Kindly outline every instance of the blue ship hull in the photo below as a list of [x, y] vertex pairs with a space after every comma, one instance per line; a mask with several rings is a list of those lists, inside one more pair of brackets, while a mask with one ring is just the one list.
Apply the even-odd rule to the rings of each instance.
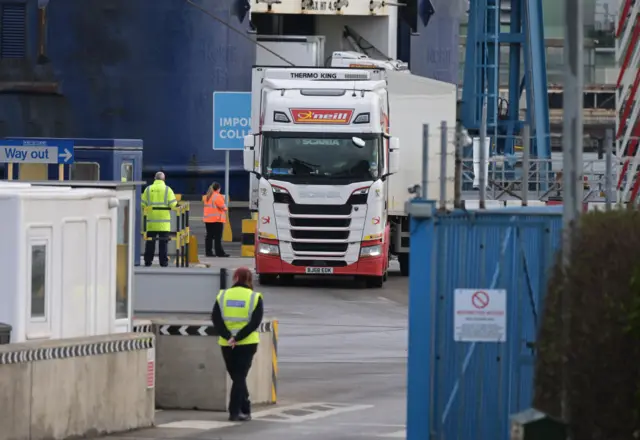
[[[148, 2], [125, 0], [52, 0], [46, 8], [46, 36], [44, 54], [49, 63], [33, 66], [39, 50], [39, 13], [36, 0], [28, 0], [27, 5], [27, 60], [14, 60], [9, 70], [1, 68], [0, 80], [23, 83], [35, 80], [41, 85], [33, 85], [28, 91], [0, 97], [0, 136], [28, 136], [111, 138], [138, 138], [144, 141], [144, 177], [149, 178], [158, 170], [165, 170], [169, 183], [181, 194], [202, 194], [213, 180], [223, 181], [225, 161], [224, 152], [212, 151], [212, 92], [217, 91], [250, 91], [251, 67], [255, 59], [254, 44], [182, 0], [168, 0]], [[231, 152], [232, 200], [246, 200], [248, 196], [248, 175], [243, 171], [241, 152]], [[209, 2], [196, 2], [244, 33], [248, 30], [248, 19], [242, 25], [231, 13], [232, 0], [218, 0]], [[42, 95], [43, 82], [52, 83], [58, 94]]]

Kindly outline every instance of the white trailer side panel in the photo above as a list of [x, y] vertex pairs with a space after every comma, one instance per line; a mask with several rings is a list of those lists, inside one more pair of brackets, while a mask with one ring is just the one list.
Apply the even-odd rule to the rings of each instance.
[[408, 193], [408, 188], [421, 183], [422, 177], [422, 152], [423, 148], [422, 129], [423, 124], [429, 124], [429, 134], [428, 199], [439, 200], [441, 165], [440, 156], [441, 144], [441, 122], [446, 121], [447, 127], [446, 200], [452, 203], [454, 194], [455, 144], [455, 135], [457, 91], [454, 85], [401, 72], [389, 72], [390, 126], [390, 135], [400, 138], [400, 151], [401, 161], [400, 172], [389, 177], [388, 185], [389, 216], [405, 216], [405, 202], [414, 196]]

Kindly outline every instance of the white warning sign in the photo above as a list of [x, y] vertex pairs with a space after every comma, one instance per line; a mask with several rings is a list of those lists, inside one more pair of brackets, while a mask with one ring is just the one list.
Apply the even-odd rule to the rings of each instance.
[[454, 293], [454, 340], [460, 342], [506, 342], [506, 334], [507, 292], [503, 289], [456, 289]]

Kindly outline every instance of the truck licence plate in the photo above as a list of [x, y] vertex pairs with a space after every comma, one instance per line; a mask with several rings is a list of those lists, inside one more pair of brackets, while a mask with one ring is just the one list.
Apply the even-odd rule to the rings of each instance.
[[306, 267], [306, 273], [309, 274], [332, 274], [333, 272], [333, 268], [331, 267]]

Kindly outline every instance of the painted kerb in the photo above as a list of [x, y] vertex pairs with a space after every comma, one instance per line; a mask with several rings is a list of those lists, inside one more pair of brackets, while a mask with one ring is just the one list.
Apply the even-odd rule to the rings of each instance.
[[[408, 385], [408, 440], [428, 438], [428, 430], [434, 438], [476, 440], [509, 440], [509, 415], [530, 407], [533, 395], [534, 347], [549, 270], [559, 245], [561, 233], [561, 213], [547, 208], [506, 209], [503, 213], [492, 211], [458, 212], [435, 215], [432, 219], [412, 220], [410, 299], [410, 339]], [[478, 289], [507, 289], [506, 343], [480, 343], [454, 342], [454, 291], [459, 288]], [[418, 412], [429, 415], [427, 421], [411, 426]], [[416, 388], [423, 390], [420, 404]], [[421, 345], [417, 350], [412, 350], [412, 343]], [[419, 378], [420, 372], [427, 374], [428, 378]], [[421, 305], [420, 310], [413, 309], [416, 304]], [[419, 284], [430, 286], [420, 289]]]

